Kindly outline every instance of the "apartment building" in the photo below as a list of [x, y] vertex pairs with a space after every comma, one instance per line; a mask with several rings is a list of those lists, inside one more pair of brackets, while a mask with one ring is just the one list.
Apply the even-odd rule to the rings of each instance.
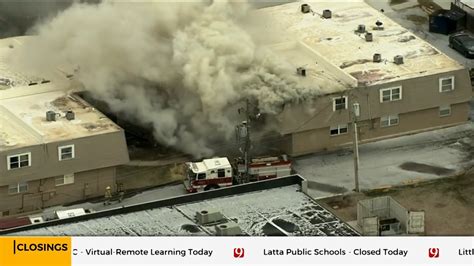
[[[272, 37], [267, 45], [291, 64], [302, 83], [317, 90], [321, 95], [309, 101], [284, 105], [284, 110], [278, 117], [280, 124], [280, 133], [286, 137], [282, 148], [291, 155], [301, 155], [310, 153], [337, 149], [352, 143], [353, 127], [353, 120], [357, 119], [360, 141], [365, 142], [461, 124], [468, 121], [469, 102], [472, 97], [472, 90], [468, 70], [458, 63], [409, 31], [388, 18], [381, 12], [372, 8], [362, 1], [304, 1], [275, 6], [259, 10], [255, 14], [264, 18], [266, 28]], [[353, 104], [358, 103], [360, 113], [359, 117], [353, 115]]]
[[129, 159], [123, 130], [81, 98], [70, 92], [74, 85], [72, 69], [61, 68], [32, 75], [12, 70], [2, 60], [16, 52], [17, 48], [27, 41], [32, 41], [31, 37], [0, 39], [0, 216], [4, 216], [33, 211], [50, 206], [73, 202], [103, 195], [107, 186], [115, 187], [116, 166], [127, 163]]

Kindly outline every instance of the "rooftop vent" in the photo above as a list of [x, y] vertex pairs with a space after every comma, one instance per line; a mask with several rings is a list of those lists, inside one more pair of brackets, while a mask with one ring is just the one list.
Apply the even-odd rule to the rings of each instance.
[[196, 218], [199, 224], [202, 224], [200, 225], [216, 222], [224, 219], [223, 214], [216, 210], [203, 210], [201, 211], [196, 212]]
[[67, 120], [74, 120], [75, 118], [75, 113], [72, 111], [70, 110], [66, 112], [65, 116]]
[[374, 62], [378, 63], [382, 61], [382, 57], [381, 54], [377, 53], [376, 52], [373, 56], [373, 62]]
[[297, 74], [302, 76], [306, 76], [306, 69], [303, 67], [298, 67], [297, 70]]
[[373, 40], [373, 34], [369, 32], [366, 32], [365, 36], [365, 40], [368, 42], [372, 42]]
[[323, 12], [322, 17], [326, 19], [330, 19], [332, 17], [332, 13], [331, 10], [327, 9], [323, 10]]
[[242, 231], [238, 224], [234, 222], [229, 222], [221, 224], [215, 226], [216, 235], [219, 236], [233, 236], [242, 235]]
[[43, 223], [44, 221], [43, 217], [39, 216], [40, 217], [30, 217], [30, 221], [32, 224]]
[[0, 85], [7, 86], [13, 85], [13, 83], [10, 79], [6, 78], [0, 78]]
[[375, 24], [376, 26], [372, 29], [377, 30], [382, 30], [384, 29], [383, 22], [382, 22], [378, 20], [375, 22]]
[[302, 4], [301, 7], [301, 12], [304, 13], [309, 13], [310, 11], [310, 6], [307, 4]]
[[361, 24], [359, 25], [358, 26], [358, 27], [356, 31], [358, 33], [365, 33], [366, 31], [365, 25]]
[[47, 111], [46, 114], [46, 121], [56, 121], [56, 113], [53, 111]]
[[404, 64], [404, 61], [403, 56], [399, 55], [396, 55], [394, 58], [394, 63], [398, 65]]

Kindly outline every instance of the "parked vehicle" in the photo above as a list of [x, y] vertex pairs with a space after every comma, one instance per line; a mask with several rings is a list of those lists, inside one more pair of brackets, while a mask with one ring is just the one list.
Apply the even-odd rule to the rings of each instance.
[[[230, 186], [239, 183], [239, 179], [242, 180], [242, 174], [246, 164], [241, 160], [237, 160], [233, 167], [227, 157], [222, 157], [218, 158], [206, 159], [200, 162], [185, 162], [186, 174], [184, 181], [185, 188], [189, 192], [196, 192], [204, 190], [204, 191], [217, 188]], [[257, 181], [272, 178], [286, 176], [291, 174], [291, 161], [285, 156], [278, 157], [265, 157], [252, 159], [248, 166], [247, 176], [246, 181]]]
[[449, 47], [450, 47], [462, 54], [464, 57], [469, 58], [474, 58], [474, 37], [466, 33], [459, 33], [457, 34], [451, 35], [449, 38]]

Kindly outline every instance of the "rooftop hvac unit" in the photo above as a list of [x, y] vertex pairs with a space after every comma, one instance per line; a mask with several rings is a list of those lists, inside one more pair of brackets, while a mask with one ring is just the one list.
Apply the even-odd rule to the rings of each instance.
[[32, 224], [43, 223], [44, 221], [43, 217], [39, 216], [37, 217], [30, 217], [30, 220]]
[[375, 22], [375, 24], [376, 26], [372, 29], [377, 30], [382, 30], [384, 29], [383, 22], [382, 22], [378, 20]]
[[242, 231], [238, 224], [234, 222], [228, 222], [226, 223], [220, 224], [215, 226], [217, 236], [233, 236], [242, 235]]
[[216, 222], [220, 221], [224, 219], [223, 214], [216, 210], [204, 210], [196, 212], [196, 218], [198, 222], [201, 225]]
[[70, 111], [67, 111], [65, 116], [67, 120], [74, 120], [75, 118], [75, 114], [74, 112], [69, 110]]
[[366, 31], [365, 25], [361, 24], [359, 25], [358, 26], [358, 27], [356, 31], [358, 33], [365, 33]]
[[53, 111], [47, 111], [46, 114], [46, 121], [56, 121], [56, 113]]
[[404, 61], [403, 56], [399, 55], [396, 55], [394, 58], [394, 63], [398, 65], [404, 64]]
[[306, 76], [306, 69], [302, 67], [298, 67], [297, 70], [297, 74], [301, 76]]
[[310, 6], [307, 4], [302, 4], [301, 7], [301, 12], [304, 13], [309, 13], [310, 11]]
[[322, 17], [326, 19], [330, 19], [332, 17], [332, 13], [331, 10], [327, 9], [325, 10], [323, 10], [323, 12]]
[[373, 34], [369, 32], [366, 32], [365, 36], [365, 40], [368, 42], [372, 42], [373, 40]]
[[377, 53], [376, 52], [373, 56], [373, 62], [374, 62], [378, 63], [382, 61], [382, 59], [381, 54]]

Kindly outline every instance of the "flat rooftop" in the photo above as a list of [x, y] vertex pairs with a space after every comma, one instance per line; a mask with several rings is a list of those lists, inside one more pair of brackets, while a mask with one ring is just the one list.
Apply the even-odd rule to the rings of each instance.
[[[5, 99], [0, 99], [0, 151], [5, 150], [15, 149], [20, 147], [84, 137], [113, 132], [120, 131], [119, 127], [104, 115], [77, 96], [73, 95], [68, 95], [67, 91], [51, 91], [42, 93], [16, 97]], [[56, 121], [46, 121], [46, 111], [52, 111], [56, 113]], [[64, 114], [68, 111], [72, 111], [75, 115], [75, 120], [67, 120]]]
[[[85, 236], [143, 236], [166, 235], [215, 235], [215, 223], [211, 225], [201, 225], [196, 222], [195, 215], [197, 211], [213, 209], [221, 212], [227, 221], [233, 221], [237, 223], [245, 235], [254, 236], [265, 236], [269, 235], [290, 236], [355, 236], [359, 234], [354, 230], [301, 191], [300, 184], [290, 184], [284, 186], [232, 195], [231, 191], [239, 188], [223, 188], [221, 194], [228, 192], [227, 196], [218, 197], [179, 204], [154, 208], [82, 221], [56, 225], [18, 232], [16, 235], [26, 235], [57, 236], [62, 235]], [[240, 188], [249, 187], [264, 186], [280, 180], [272, 180], [242, 185]], [[197, 195], [193, 194], [181, 197], [193, 197]], [[219, 191], [205, 192], [207, 193], [219, 193]]]
[[[36, 37], [32, 36], [22, 36], [12, 38], [0, 39], [0, 151], [15, 149], [27, 146], [97, 135], [121, 130], [117, 125], [79, 97], [71, 94], [78, 82], [71, 79], [73, 71], [72, 66], [64, 66], [49, 70], [45, 68], [32, 72], [19, 66], [13, 67], [11, 61], [25, 51], [20, 48], [27, 42], [34, 42]], [[46, 121], [46, 111], [52, 111], [56, 113], [56, 121]], [[67, 120], [64, 115], [68, 111], [72, 111], [75, 115], [75, 120]]]
[[0, 92], [14, 88], [29, 86], [34, 86], [48, 83], [52, 81], [58, 82], [61, 81], [66, 81], [68, 76], [73, 72], [73, 66], [64, 66], [53, 69], [49, 69], [45, 68], [41, 69], [36, 69], [33, 71], [20, 66], [12, 67], [12, 61], [19, 57], [20, 55], [25, 58], [28, 56], [22, 48], [23, 45], [29, 42], [34, 42], [37, 37], [33, 36], [18, 36], [20, 37], [15, 37], [0, 39]]
[[[378, 84], [449, 71], [463, 68], [463, 66], [395, 22], [390, 19], [361, 0], [342, 0], [338, 1], [318, 0], [296, 2], [260, 9], [254, 12], [255, 19], [261, 16], [262, 25], [271, 36], [265, 40], [268, 46], [279, 46], [290, 43], [280, 54], [296, 65], [308, 67], [309, 71], [330, 72], [338, 82], [332, 89], [325, 88], [324, 92], [336, 92], [340, 90], [340, 84], [349, 83], [352, 87], [364, 85]], [[358, 25], [365, 25], [366, 31], [373, 33], [373, 42], [366, 42], [364, 34], [356, 32]], [[303, 3], [310, 4], [311, 12], [305, 14], [300, 11]], [[404, 64], [398, 65], [393, 62], [396, 55], [404, 56]], [[332, 18], [327, 19], [322, 17], [322, 12], [327, 9], [332, 12]], [[374, 53], [382, 54], [382, 62], [378, 63], [373, 62]], [[384, 30], [376, 30], [376, 21], [382, 21]], [[297, 53], [302, 54], [299, 60]], [[313, 58], [305, 56], [309, 53]], [[326, 84], [321, 83], [321, 88]]]

